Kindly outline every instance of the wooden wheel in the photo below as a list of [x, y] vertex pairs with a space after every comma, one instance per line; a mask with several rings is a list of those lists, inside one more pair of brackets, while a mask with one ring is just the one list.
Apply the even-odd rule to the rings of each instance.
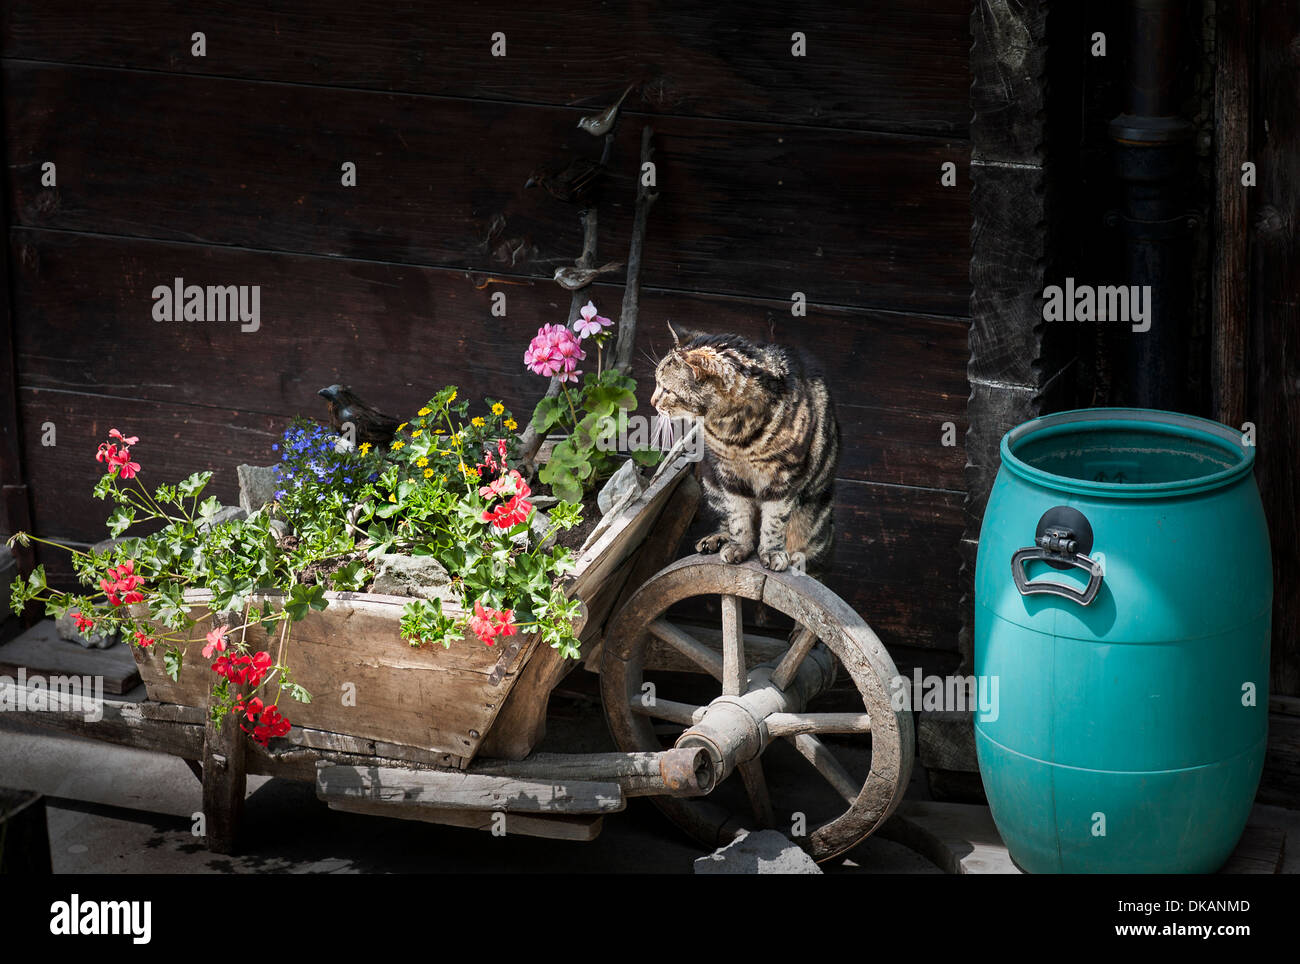
[[[609, 624], [601, 666], [602, 701], [611, 732], [621, 751], [658, 751], [675, 745], [707, 748], [711, 769], [699, 779], [710, 795], [692, 799], [653, 797], [656, 806], [693, 837], [710, 848], [727, 843], [741, 827], [774, 826], [791, 835], [816, 860], [825, 862], [847, 851], [877, 829], [898, 805], [910, 777], [914, 743], [911, 712], [893, 709], [889, 687], [898, 670], [873, 631], [842, 599], [811, 577], [799, 572], [769, 572], [754, 561], [732, 566], [712, 555], [689, 557], [665, 568], [641, 586]], [[790, 810], [776, 811], [761, 757], [774, 741], [786, 742], [805, 759], [806, 775], [821, 783], [833, 815], [800, 833]], [[706, 689], [713, 698], [684, 701], [647, 684], [645, 662], [654, 639], [711, 679]], [[795, 630], [765, 661], [754, 666], [754, 634], [743, 626], [741, 601], [754, 600], [795, 620]], [[721, 596], [721, 652], [698, 639], [704, 634], [663, 618], [670, 607], [690, 597]], [[839, 667], [857, 689], [834, 693], [862, 704], [837, 712], [814, 712], [808, 706], [829, 690]], [[853, 751], [856, 767], [844, 765], [842, 745]]]

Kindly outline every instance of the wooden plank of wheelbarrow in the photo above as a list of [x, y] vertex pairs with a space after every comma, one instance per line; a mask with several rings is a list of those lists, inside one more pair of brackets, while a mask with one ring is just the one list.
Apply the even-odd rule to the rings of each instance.
[[327, 802], [343, 799], [359, 799], [439, 810], [501, 810], [530, 813], [605, 813], [621, 811], [626, 804], [619, 784], [608, 782], [569, 781], [563, 783], [452, 771], [416, 771], [393, 768], [352, 766], [320, 763], [317, 770], [317, 797]]
[[501, 835], [518, 835], [589, 843], [601, 833], [604, 816], [584, 814], [560, 814], [538, 815], [525, 813], [477, 810], [436, 810], [417, 805], [407, 805], [357, 798], [332, 798], [327, 802], [331, 810], [417, 821], [455, 827], [488, 831]]

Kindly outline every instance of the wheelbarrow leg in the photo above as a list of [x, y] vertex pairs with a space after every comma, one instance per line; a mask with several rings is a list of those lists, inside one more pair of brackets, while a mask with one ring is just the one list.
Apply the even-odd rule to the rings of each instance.
[[239, 717], [233, 713], [227, 715], [219, 727], [210, 717], [205, 727], [202, 769], [203, 791], [203, 812], [207, 847], [212, 853], [233, 854], [241, 819], [246, 789], [245, 752], [246, 740], [238, 724]]

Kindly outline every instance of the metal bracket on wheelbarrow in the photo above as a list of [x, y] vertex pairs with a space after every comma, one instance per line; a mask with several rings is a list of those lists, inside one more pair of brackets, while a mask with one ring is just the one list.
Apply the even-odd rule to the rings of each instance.
[[[1093, 548], [1093, 530], [1087, 518], [1078, 510], [1067, 506], [1055, 506], [1043, 514], [1036, 527], [1035, 546], [1018, 549], [1012, 556], [1011, 566], [1014, 583], [1021, 595], [1053, 595], [1087, 606], [1096, 598], [1101, 586], [1103, 575], [1100, 563], [1086, 554]], [[1030, 582], [1026, 572], [1027, 562], [1040, 560], [1059, 570], [1078, 568], [1089, 572], [1089, 582], [1084, 589], [1050, 581]]]

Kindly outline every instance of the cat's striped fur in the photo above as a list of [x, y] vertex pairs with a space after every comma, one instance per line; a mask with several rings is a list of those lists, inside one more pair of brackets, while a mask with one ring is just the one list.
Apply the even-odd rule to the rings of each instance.
[[719, 552], [726, 562], [739, 563], [757, 551], [761, 564], [775, 572], [800, 565], [815, 575], [825, 571], [833, 547], [833, 489], [840, 449], [839, 427], [824, 378], [800, 354], [776, 345], [758, 346], [735, 334], [696, 334], [680, 336], [674, 331], [675, 348], [657, 365], [653, 406], [672, 417], [693, 416], [699, 420], [707, 449], [701, 476], [708, 505], [721, 517], [720, 530], [696, 542], [697, 552]]

